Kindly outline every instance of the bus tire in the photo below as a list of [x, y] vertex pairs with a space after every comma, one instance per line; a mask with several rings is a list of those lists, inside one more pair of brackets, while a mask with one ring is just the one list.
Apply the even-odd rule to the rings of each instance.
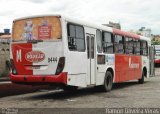
[[109, 71], [107, 71], [105, 75], [103, 89], [103, 91], [107, 92], [111, 90], [112, 89], [113, 81], [113, 77], [111, 72]]
[[141, 79], [138, 80], [139, 85], [140, 84], [143, 84], [144, 82], [144, 72], [143, 70]]

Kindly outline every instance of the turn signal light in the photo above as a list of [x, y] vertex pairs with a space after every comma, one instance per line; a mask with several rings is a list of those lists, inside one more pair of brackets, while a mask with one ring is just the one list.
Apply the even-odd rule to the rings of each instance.
[[55, 74], [57, 75], [61, 73], [63, 71], [65, 64], [65, 57], [60, 57], [59, 60], [56, 72]]

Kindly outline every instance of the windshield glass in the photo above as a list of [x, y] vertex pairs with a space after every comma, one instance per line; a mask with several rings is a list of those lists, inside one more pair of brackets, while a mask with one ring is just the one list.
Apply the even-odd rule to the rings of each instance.
[[62, 35], [61, 29], [61, 25], [59, 17], [55, 16], [43, 16], [45, 17], [41, 17], [31, 18], [23, 19], [15, 21], [14, 21], [13, 25], [12, 36], [12, 40], [15, 41], [24, 41], [41, 40], [52, 40], [61, 39], [61, 33]]

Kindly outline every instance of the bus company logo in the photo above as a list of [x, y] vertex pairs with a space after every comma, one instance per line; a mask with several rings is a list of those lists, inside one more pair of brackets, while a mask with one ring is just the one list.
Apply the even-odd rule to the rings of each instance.
[[43, 61], [45, 58], [45, 54], [43, 52], [39, 51], [32, 51], [27, 53], [26, 52], [25, 58], [27, 61], [36, 63], [39, 62]]
[[139, 64], [137, 63], [132, 63], [132, 59], [130, 57], [129, 59], [129, 68], [139, 68]]

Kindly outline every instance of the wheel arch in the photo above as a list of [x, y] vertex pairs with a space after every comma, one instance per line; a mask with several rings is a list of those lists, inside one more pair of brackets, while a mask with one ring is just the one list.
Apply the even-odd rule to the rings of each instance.
[[109, 71], [110, 71], [113, 77], [112, 77], [114, 80], [114, 72], [113, 68], [109, 67], [110, 68], [107, 68], [106, 72]]

